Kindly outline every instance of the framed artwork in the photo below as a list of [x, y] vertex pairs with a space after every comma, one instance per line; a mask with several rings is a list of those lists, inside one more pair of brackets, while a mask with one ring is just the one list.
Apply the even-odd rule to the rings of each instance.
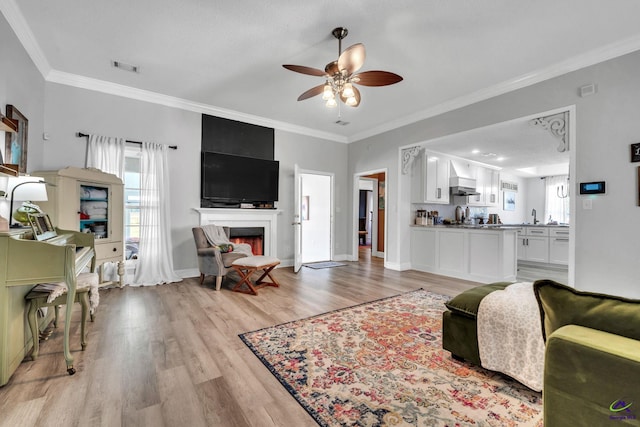
[[515, 203], [516, 193], [512, 191], [504, 191], [503, 194], [503, 210], [508, 211], [514, 211], [515, 209], [516, 204]]
[[640, 162], [640, 143], [634, 143], [636, 144], [631, 144], [631, 162]]
[[6, 116], [18, 122], [18, 129], [16, 133], [5, 133], [5, 154], [4, 162], [10, 164], [17, 164], [19, 173], [26, 173], [27, 169], [27, 153], [28, 131], [28, 120], [19, 110], [12, 105], [7, 105], [6, 110]]
[[378, 209], [380, 210], [384, 210], [385, 208], [385, 181], [379, 181], [378, 184]]

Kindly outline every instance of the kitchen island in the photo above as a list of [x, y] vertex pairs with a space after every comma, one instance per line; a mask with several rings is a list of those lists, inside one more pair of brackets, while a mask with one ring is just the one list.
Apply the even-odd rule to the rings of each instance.
[[502, 281], [515, 281], [517, 272], [517, 240], [520, 227], [514, 226], [482, 226], [460, 225], [411, 225], [411, 261], [412, 269], [484, 283], [490, 283]]

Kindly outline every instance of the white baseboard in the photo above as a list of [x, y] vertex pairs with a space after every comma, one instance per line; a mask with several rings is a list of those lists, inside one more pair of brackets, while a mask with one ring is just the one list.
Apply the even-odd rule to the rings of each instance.
[[191, 268], [193, 269], [189, 269], [175, 270], [175, 273], [180, 277], [184, 279], [185, 278], [199, 277], [200, 275], [199, 269], [195, 268]]

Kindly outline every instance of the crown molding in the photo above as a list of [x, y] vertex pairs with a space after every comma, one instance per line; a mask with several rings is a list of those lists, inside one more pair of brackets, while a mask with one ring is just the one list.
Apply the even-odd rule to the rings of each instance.
[[37, 42], [33, 33], [16, 4], [14, 0], [0, 0], [0, 10], [30, 57], [44, 78], [46, 79], [52, 69], [42, 50]]
[[381, 125], [353, 135], [347, 139], [350, 143], [370, 137], [408, 125], [451, 111], [461, 108], [519, 89], [529, 86], [584, 68], [640, 50], [640, 36], [635, 36], [568, 59], [537, 71], [531, 72], [484, 89], [439, 104], [432, 108], [421, 111], [397, 120], [388, 122]]
[[342, 136], [296, 125], [290, 123], [273, 120], [232, 110], [217, 107], [159, 93], [97, 79], [54, 70], [52, 70], [46, 78], [47, 82], [55, 83], [127, 98], [156, 104], [179, 109], [221, 117], [290, 132], [343, 143], [348, 143], [347, 138]]

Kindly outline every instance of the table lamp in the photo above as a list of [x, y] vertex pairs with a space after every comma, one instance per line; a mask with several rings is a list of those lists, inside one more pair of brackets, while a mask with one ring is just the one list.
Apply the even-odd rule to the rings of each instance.
[[8, 177], [7, 188], [5, 195], [5, 198], [10, 197], [10, 201], [9, 222], [10, 228], [18, 228], [22, 226], [19, 224], [12, 224], [13, 212], [13, 204], [14, 200], [23, 201], [47, 201], [46, 183], [43, 178], [32, 176], [18, 176], [16, 177]]

